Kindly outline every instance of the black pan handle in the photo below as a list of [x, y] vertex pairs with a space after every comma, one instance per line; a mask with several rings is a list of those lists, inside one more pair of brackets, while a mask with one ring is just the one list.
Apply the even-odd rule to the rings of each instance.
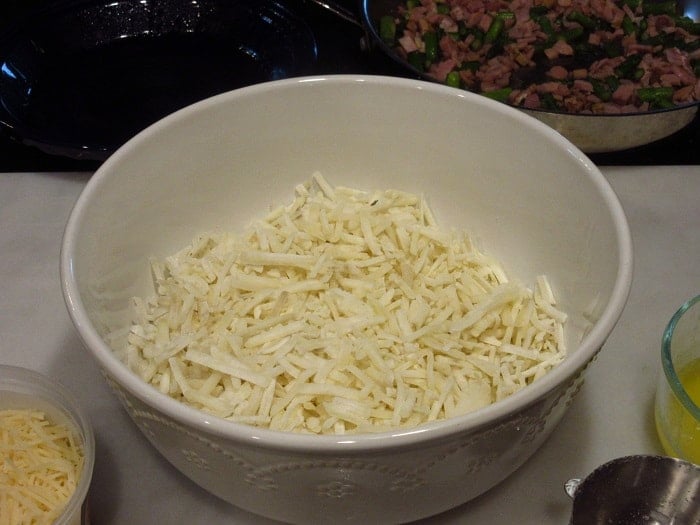
[[308, 0], [312, 3], [328, 11], [334, 15], [364, 30], [365, 29], [361, 20], [349, 9], [334, 0]]

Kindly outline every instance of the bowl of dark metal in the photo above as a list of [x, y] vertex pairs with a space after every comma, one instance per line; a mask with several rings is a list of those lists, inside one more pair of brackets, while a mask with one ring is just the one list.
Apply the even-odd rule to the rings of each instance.
[[0, 36], [0, 130], [19, 142], [49, 153], [77, 159], [102, 160], [143, 128], [170, 113], [204, 98], [247, 85], [311, 73], [317, 59], [317, 49], [314, 33], [298, 11], [280, 0], [56, 0], [42, 3], [3, 26]]
[[571, 479], [566, 484], [566, 493], [574, 499], [570, 525], [675, 525], [700, 523], [700, 466], [676, 458], [652, 455], [633, 455], [615, 459], [597, 468], [584, 479]]
[[[700, 96], [700, 9], [698, 0], [609, 0], [598, 2], [571, 1], [560, 7], [558, 2], [469, 2], [418, 0], [362, 0], [360, 18], [367, 35], [367, 47], [386, 55], [399, 64], [405, 74], [483, 94], [514, 106], [549, 125], [587, 153], [613, 152], [648, 144], [677, 132], [692, 122], [697, 113]], [[660, 68], [656, 67], [674, 49], [682, 54], [681, 64], [666, 63]], [[482, 80], [493, 71], [491, 63], [505, 64], [496, 82]], [[533, 34], [516, 37], [512, 30], [516, 24], [519, 31], [529, 25]], [[320, 4], [333, 6], [338, 0], [315, 0]], [[615, 12], [614, 16], [601, 12], [608, 7]], [[521, 49], [517, 46], [528, 38], [532, 40]], [[566, 78], [553, 77], [565, 72]], [[352, 21], [352, 13], [343, 17]]]

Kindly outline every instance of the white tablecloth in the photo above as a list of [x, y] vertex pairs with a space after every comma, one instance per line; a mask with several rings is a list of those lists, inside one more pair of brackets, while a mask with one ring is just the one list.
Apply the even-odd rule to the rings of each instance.
[[[482, 497], [425, 522], [432, 524], [474, 523], [494, 525], [567, 524], [572, 503], [562, 487], [570, 477], [583, 477], [598, 465], [618, 456], [640, 453], [661, 453], [653, 423], [653, 396], [659, 368], [659, 339], [667, 321], [679, 305], [700, 291], [700, 167], [617, 167], [602, 169], [619, 196], [630, 223], [635, 249], [635, 274], [628, 305], [598, 359], [590, 367], [585, 384], [564, 419], [545, 445], [516, 473]], [[53, 376], [69, 388], [86, 409], [95, 429], [98, 454], [89, 498], [93, 525], [114, 524], [261, 524], [272, 523], [235, 508], [206, 493], [174, 469], [147, 443], [107, 388], [90, 356], [80, 343], [63, 304], [58, 275], [59, 250], [65, 220], [90, 174], [13, 173], [0, 175], [0, 363], [31, 368]]]

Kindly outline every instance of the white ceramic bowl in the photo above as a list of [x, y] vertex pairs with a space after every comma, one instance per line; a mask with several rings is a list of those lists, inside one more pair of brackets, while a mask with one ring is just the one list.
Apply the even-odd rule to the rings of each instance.
[[[90, 180], [68, 220], [61, 256], [62, 284], [68, 309], [78, 332], [132, 418], [154, 446], [181, 471], [203, 487], [235, 505], [272, 518], [296, 523], [387, 523], [414, 520], [449, 509], [479, 495], [508, 476], [539, 448], [560, 420], [582, 382], [582, 372], [602, 346], [623, 309], [631, 283], [631, 240], [623, 210], [603, 175], [578, 149], [544, 124], [512, 108], [469, 93], [426, 82], [384, 77], [335, 76], [284, 80], [250, 87], [211, 98], [175, 113], [139, 134], [108, 159]], [[105, 336], [128, 326], [128, 298], [152, 294], [148, 257], [169, 255], [188, 244], [196, 234], [218, 227], [239, 230], [271, 205], [289, 202], [295, 185], [306, 180], [318, 169], [333, 183], [368, 189], [396, 188], [425, 194], [442, 224], [467, 230], [514, 275], [529, 283], [541, 272], [550, 278], [563, 308], [570, 316], [566, 330], [570, 356], [547, 376], [509, 398], [474, 413], [419, 428], [392, 433], [335, 437], [279, 433], [218, 420], [163, 395], [144, 383], [117, 359]]]

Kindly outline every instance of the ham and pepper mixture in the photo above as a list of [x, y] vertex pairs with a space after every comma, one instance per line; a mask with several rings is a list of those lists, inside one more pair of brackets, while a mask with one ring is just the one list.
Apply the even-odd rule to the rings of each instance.
[[689, 18], [676, 15], [676, 1], [622, 0], [407, 0], [396, 12], [383, 17], [379, 22], [381, 38], [418, 70], [441, 82], [479, 93], [515, 106], [578, 113], [607, 114], [626, 113], [668, 108], [700, 100], [700, 25]]

